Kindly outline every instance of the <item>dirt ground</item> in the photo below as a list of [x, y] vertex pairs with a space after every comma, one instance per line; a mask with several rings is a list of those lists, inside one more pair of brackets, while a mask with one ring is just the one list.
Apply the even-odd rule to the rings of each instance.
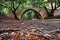
[[60, 40], [60, 19], [42, 19], [40, 20], [0, 20], [0, 40]]

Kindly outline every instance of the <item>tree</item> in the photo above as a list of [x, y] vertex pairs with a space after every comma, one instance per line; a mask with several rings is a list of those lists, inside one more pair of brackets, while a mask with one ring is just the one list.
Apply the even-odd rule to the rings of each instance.
[[26, 0], [0, 0], [0, 6], [4, 7], [2, 8], [7, 8], [11, 11], [12, 11], [13, 14], [15, 19], [19, 19], [18, 18], [16, 14], [16, 12], [19, 7], [22, 3], [26, 2]]
[[59, 0], [49, 0], [46, 2], [50, 3], [51, 7], [51, 11], [49, 13], [47, 9], [48, 8], [44, 6], [45, 10], [46, 9], [49, 15], [49, 16], [53, 16], [55, 10], [60, 7], [60, 3]]
[[[34, 1], [30, 0], [33, 2], [31, 4], [35, 7], [42, 7], [46, 10], [46, 14], [47, 13], [49, 17], [52, 16], [53, 16], [55, 10], [59, 7], [60, 7], [60, 0], [32, 0]], [[50, 5], [51, 5], [51, 9], [49, 13], [47, 6]]]

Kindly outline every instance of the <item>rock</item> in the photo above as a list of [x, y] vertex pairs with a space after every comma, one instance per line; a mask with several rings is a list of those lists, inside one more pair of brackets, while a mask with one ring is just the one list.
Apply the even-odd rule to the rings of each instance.
[[2, 36], [0, 36], [0, 40], [2, 40]]
[[23, 25], [26, 23], [21, 23]]
[[36, 35], [32, 34], [28, 36], [27, 39], [30, 40], [50, 40], [42, 35]]
[[38, 40], [39, 37], [34, 35], [28, 35], [27, 38], [27, 40]]
[[49, 34], [45, 34], [44, 36], [48, 38], [49, 38], [53, 37]]

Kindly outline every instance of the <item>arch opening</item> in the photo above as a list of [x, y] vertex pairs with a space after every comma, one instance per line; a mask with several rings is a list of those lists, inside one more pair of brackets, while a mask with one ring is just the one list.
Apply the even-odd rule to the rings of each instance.
[[[38, 19], [42, 18], [40, 14], [37, 10], [32, 9], [28, 9], [24, 11], [23, 12], [21, 16], [21, 18], [28, 12], [30, 11], [33, 12], [34, 16], [32, 19]], [[27, 13], [30, 14], [30, 17], [32, 13]], [[29, 15], [28, 14], [28, 16], [29, 16]], [[29, 19], [28, 18], [28, 20], [29, 20]]]

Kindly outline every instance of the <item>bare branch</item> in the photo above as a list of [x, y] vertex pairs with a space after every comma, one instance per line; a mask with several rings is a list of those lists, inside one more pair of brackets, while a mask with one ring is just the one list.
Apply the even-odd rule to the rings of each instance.
[[53, 9], [57, 9], [57, 6], [55, 1], [55, 8]]
[[21, 1], [23, 0], [20, 0], [18, 5], [15, 9], [16, 11], [19, 7], [21, 3], [22, 4], [25, 0]]
[[48, 15], [49, 17], [49, 12], [47, 8], [48, 7], [43, 6], [43, 7], [46, 11], [46, 12]]
[[10, 8], [6, 6], [0, 3], [0, 6], [7, 7], [5, 8]]
[[4, 6], [7, 4], [4, 4], [4, 5], [0, 3], [0, 6], [7, 8], [10, 10], [11, 10], [11, 8], [7, 6]]
[[51, 7], [53, 11], [54, 8], [53, 3], [51, 3]]
[[14, 9], [17, 10], [21, 3], [21, 0], [20, 0], [18, 6]]
[[13, 12], [14, 11], [15, 11], [14, 1], [13, 0], [11, 4], [12, 8], [11, 6]]

